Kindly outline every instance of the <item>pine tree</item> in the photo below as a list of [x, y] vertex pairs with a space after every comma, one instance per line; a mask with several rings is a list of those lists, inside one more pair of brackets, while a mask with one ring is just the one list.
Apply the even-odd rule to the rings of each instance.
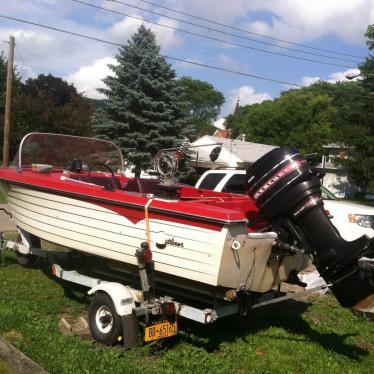
[[103, 107], [96, 112], [93, 121], [93, 127], [96, 135], [100, 138], [116, 142], [123, 152], [126, 162], [134, 167], [136, 175], [151, 165], [152, 159], [160, 149], [174, 147], [178, 145], [184, 137], [189, 135], [189, 128], [184, 124], [185, 108], [180, 89], [177, 85], [175, 72], [160, 54], [160, 49], [151, 30], [142, 25], [125, 46], [121, 47], [116, 57], [118, 65], [109, 65], [110, 69], [114, 72], [114, 76], [108, 76], [103, 80], [107, 87], [99, 90], [106, 95], [107, 99]]

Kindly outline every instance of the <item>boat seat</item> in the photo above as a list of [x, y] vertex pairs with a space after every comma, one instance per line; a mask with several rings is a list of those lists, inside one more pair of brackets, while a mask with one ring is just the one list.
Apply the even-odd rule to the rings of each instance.
[[158, 186], [160, 182], [158, 179], [137, 178], [133, 178], [133, 179], [128, 180], [125, 184], [123, 188], [125, 191], [130, 192], [142, 194], [156, 194], [158, 190]]
[[[90, 178], [86, 175], [77, 175], [75, 176], [71, 176], [72, 179], [74, 179], [85, 182], [94, 184], [105, 187], [112, 184], [112, 177], [102, 176], [91, 176]], [[120, 189], [121, 187], [120, 181], [116, 176], [114, 179], [116, 185], [116, 189]]]

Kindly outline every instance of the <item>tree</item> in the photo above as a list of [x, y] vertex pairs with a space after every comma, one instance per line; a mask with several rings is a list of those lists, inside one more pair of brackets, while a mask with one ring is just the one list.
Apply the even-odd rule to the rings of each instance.
[[210, 83], [188, 77], [181, 77], [177, 82], [179, 87], [182, 87], [184, 98], [188, 103], [186, 108], [187, 112], [188, 121], [194, 125], [196, 129], [196, 135], [197, 137], [213, 133], [214, 129], [213, 125], [213, 121], [217, 119], [221, 107], [225, 100], [223, 94], [215, 89]]
[[[374, 57], [371, 53], [365, 59], [365, 61], [359, 66], [361, 74], [363, 75], [363, 79], [360, 82], [365, 88], [372, 92], [374, 87]], [[366, 44], [369, 50], [372, 51], [374, 50], [374, 25], [369, 25], [365, 34], [366, 39]]]
[[[344, 131], [342, 137], [345, 143], [350, 146], [348, 150], [348, 157], [345, 162], [344, 166], [350, 171], [352, 177], [356, 183], [369, 190], [374, 192], [374, 94], [374, 56], [370, 53], [359, 67], [363, 76], [362, 80], [358, 81], [356, 90], [362, 97], [353, 98], [355, 102], [355, 114], [352, 118], [352, 125]], [[366, 43], [370, 51], [374, 51], [374, 25], [369, 25], [365, 36], [367, 39]]]
[[40, 73], [37, 78], [31, 78], [27, 79], [23, 88], [23, 91], [26, 95], [37, 98], [44, 97], [48, 98], [55, 106], [62, 106], [67, 104], [71, 102], [78, 97], [83, 98], [78, 93], [76, 89], [73, 85], [68, 83], [62, 79], [54, 76], [50, 74], [46, 75]]
[[[2, 114], [4, 113], [5, 109], [5, 97], [6, 92], [7, 70], [7, 62], [5, 59], [4, 53], [2, 52], [1, 51], [0, 58], [0, 109]], [[20, 88], [21, 84], [21, 79], [17, 71], [16, 67], [14, 67], [13, 70], [13, 91], [16, 91], [15, 92]], [[3, 118], [0, 119], [3, 120]]]
[[91, 120], [93, 112], [92, 103], [77, 92], [74, 86], [61, 79], [50, 74], [46, 75], [41, 74], [36, 78], [29, 78], [23, 86], [22, 91], [23, 96], [20, 101], [25, 101], [27, 110], [23, 111], [29, 112], [30, 120], [35, 120], [34, 127], [38, 131], [61, 133], [72, 135], [81, 135], [85, 136], [91, 134]]
[[[91, 121], [93, 110], [91, 104], [81, 95], [77, 91], [74, 86], [64, 81], [60, 78], [50, 75], [40, 75], [36, 78], [30, 78], [23, 85], [17, 73], [15, 71], [15, 77], [16, 87], [13, 92], [12, 119], [10, 131], [10, 156], [13, 157], [17, 150], [19, 143], [23, 136], [29, 132], [50, 132], [85, 136], [91, 134]], [[3, 71], [4, 61], [0, 57], [0, 80], [1, 98], [5, 89], [5, 84], [3, 84]], [[3, 131], [1, 131], [0, 141], [2, 146]], [[3, 114], [0, 120], [1, 125], [3, 129]]]
[[329, 143], [331, 136], [331, 128], [333, 119], [335, 114], [335, 110], [331, 104], [331, 98], [324, 94], [316, 94], [307, 90], [290, 90], [281, 94], [281, 96], [273, 101], [266, 101], [260, 104], [249, 105], [242, 107], [238, 113], [227, 118], [233, 133], [243, 133], [247, 135], [249, 141], [282, 146], [283, 145], [292, 144], [299, 148], [302, 152], [309, 153], [322, 151], [322, 145]]
[[365, 189], [374, 190], [374, 160], [373, 156], [374, 138], [373, 134], [374, 108], [374, 100], [370, 98], [370, 93], [364, 85], [360, 82], [345, 82], [333, 84], [325, 82], [311, 86], [310, 90], [320, 91], [322, 90], [331, 97], [333, 106], [336, 111], [332, 125], [332, 140], [334, 143], [341, 144], [347, 157], [343, 159], [336, 160], [336, 162], [345, 168], [349, 173], [350, 178], [358, 185]]
[[[3, 52], [0, 55], [0, 150], [2, 156], [3, 138], [4, 121], [5, 109], [6, 86], [7, 78], [7, 60], [6, 62]], [[19, 94], [20, 88], [22, 84], [21, 79], [17, 71], [16, 66], [13, 69], [13, 86], [12, 109], [12, 122], [14, 122], [15, 104], [15, 97]], [[11, 125], [10, 132], [10, 156], [12, 157], [14, 153], [14, 148], [15, 148], [13, 139], [14, 131]]]
[[175, 72], [160, 54], [160, 49], [151, 30], [142, 25], [125, 46], [121, 47], [116, 55], [117, 65], [109, 65], [110, 69], [114, 72], [114, 76], [108, 76], [103, 80], [107, 88], [98, 90], [106, 95], [108, 99], [101, 110], [96, 111], [93, 122], [94, 131], [98, 137], [116, 142], [123, 152], [127, 162], [134, 167], [135, 172], [138, 176], [141, 170], [150, 166], [152, 159], [160, 149], [174, 147], [178, 145], [184, 136], [191, 136], [191, 128], [185, 125], [185, 104], [182, 98], [180, 89], [177, 84]]
[[282, 93], [278, 99], [240, 108], [239, 113], [235, 116], [228, 116], [228, 122], [232, 129], [232, 134], [244, 133], [248, 134], [251, 140], [263, 143], [278, 145], [293, 144], [304, 152], [323, 152], [322, 146], [332, 142], [339, 144], [343, 147], [347, 157], [335, 161], [348, 170], [351, 180], [364, 189], [374, 190], [374, 138], [373, 134], [374, 112], [374, 99], [370, 98], [372, 94], [368, 89], [368, 85], [360, 82], [343, 82], [337, 83], [319, 82], [299, 90], [292, 90]]

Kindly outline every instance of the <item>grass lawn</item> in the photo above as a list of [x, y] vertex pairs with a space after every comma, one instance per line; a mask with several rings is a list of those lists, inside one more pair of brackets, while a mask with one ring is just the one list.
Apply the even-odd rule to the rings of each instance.
[[84, 340], [78, 337], [65, 337], [58, 330], [59, 315], [67, 311], [73, 314], [88, 308], [89, 299], [82, 293], [50, 277], [48, 268], [42, 264], [33, 268], [22, 267], [17, 264], [13, 254], [6, 252], [4, 260], [5, 266], [0, 269], [0, 334], [51, 373], [155, 373], [281, 373], [372, 373], [374, 365], [374, 324], [368, 320], [354, 315], [348, 310], [340, 308], [332, 296], [310, 297], [307, 302], [293, 301], [251, 312], [247, 318], [229, 317], [209, 326], [204, 326], [188, 321], [181, 321], [181, 332], [178, 336], [127, 351], [120, 347], [108, 348], [89, 340]]

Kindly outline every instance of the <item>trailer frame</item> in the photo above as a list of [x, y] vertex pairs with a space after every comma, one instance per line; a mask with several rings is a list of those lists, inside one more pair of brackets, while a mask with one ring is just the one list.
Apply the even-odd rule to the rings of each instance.
[[[120, 317], [122, 322], [122, 336], [118, 337], [118, 341], [123, 341], [124, 348], [130, 348], [139, 344], [139, 327], [147, 328], [155, 319], [160, 317], [165, 318], [163, 306], [172, 304], [175, 312], [173, 317], [175, 320], [181, 317], [203, 324], [211, 324], [221, 318], [238, 314], [245, 316], [248, 310], [288, 300], [306, 296], [314, 292], [330, 287], [331, 284], [323, 285], [299, 292], [286, 294], [279, 292], [268, 292], [257, 296], [257, 302], [252, 304], [247, 302], [250, 293], [237, 290], [237, 295], [231, 301], [225, 300], [214, 305], [207, 304], [205, 308], [197, 308], [166, 295], [157, 297], [150, 291], [154, 285], [152, 281], [152, 265], [138, 261], [142, 289], [136, 289], [125, 284], [101, 279], [83, 274], [76, 270], [66, 270], [54, 260], [53, 250], [32, 247], [29, 234], [18, 228], [22, 243], [5, 239], [4, 234], [0, 232], [0, 249], [1, 265], [3, 265], [2, 254], [3, 250], [9, 250], [23, 256], [34, 256], [49, 260], [51, 267], [51, 272], [56, 278], [88, 288], [87, 294], [94, 298], [98, 295], [104, 293], [108, 295], [114, 305], [115, 311]], [[140, 258], [137, 250], [137, 257]], [[92, 334], [91, 324], [90, 329]]]

